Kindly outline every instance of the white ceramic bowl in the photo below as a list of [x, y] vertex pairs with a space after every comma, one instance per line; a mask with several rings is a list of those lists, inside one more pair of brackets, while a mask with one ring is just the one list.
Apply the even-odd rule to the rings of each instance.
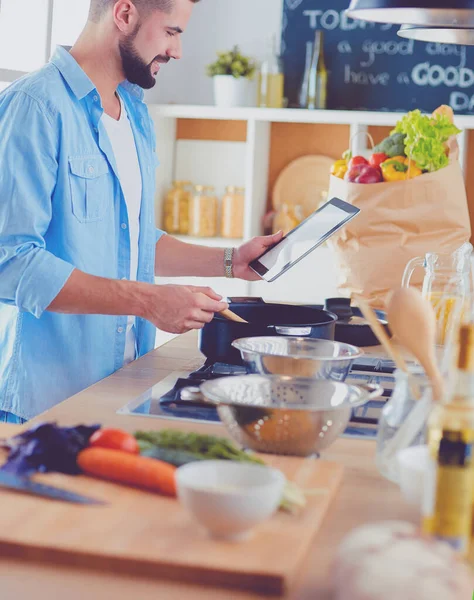
[[397, 454], [397, 458], [399, 470], [399, 478], [400, 488], [404, 497], [407, 502], [420, 508], [422, 507], [423, 499], [425, 474], [428, 468], [429, 454], [428, 446], [415, 446], [404, 449]]
[[278, 470], [264, 466], [220, 460], [191, 463], [177, 469], [177, 483], [178, 497], [181, 503], [193, 516], [214, 538], [235, 541], [239, 541], [248, 538], [253, 528], [273, 515], [279, 506], [286, 481], [285, 476]]

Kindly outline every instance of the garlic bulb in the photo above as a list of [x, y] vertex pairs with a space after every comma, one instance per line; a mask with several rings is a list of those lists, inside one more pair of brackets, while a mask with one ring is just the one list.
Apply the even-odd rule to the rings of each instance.
[[446, 544], [421, 537], [416, 527], [410, 523], [398, 522], [388, 522], [364, 526], [351, 533], [344, 541], [338, 551], [333, 570], [333, 577], [335, 592], [334, 600], [471, 600], [474, 589], [474, 573], [465, 565], [459, 561], [454, 551]]

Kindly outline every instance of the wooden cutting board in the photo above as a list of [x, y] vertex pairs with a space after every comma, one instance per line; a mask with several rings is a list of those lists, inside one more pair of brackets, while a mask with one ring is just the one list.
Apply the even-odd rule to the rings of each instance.
[[[83, 506], [27, 496], [0, 489], [0, 554], [103, 570], [120, 571], [138, 575], [174, 579], [185, 582], [251, 590], [274, 594], [285, 594], [297, 574], [298, 570], [342, 480], [343, 467], [335, 463], [316, 460], [299, 471], [305, 482], [304, 488], [320, 491], [309, 497], [308, 507], [298, 517], [281, 512], [257, 529], [252, 539], [242, 543], [218, 542], [210, 539], [182, 508], [177, 500], [84, 477], [70, 477], [59, 474], [37, 476], [37, 480], [106, 501], [106, 506]], [[266, 457], [267, 463], [281, 469], [290, 478], [302, 465], [302, 459], [277, 457]]]

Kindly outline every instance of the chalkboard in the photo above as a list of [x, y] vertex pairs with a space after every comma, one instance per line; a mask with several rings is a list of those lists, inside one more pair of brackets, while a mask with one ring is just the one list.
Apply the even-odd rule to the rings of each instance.
[[344, 14], [350, 0], [284, 0], [281, 50], [285, 73], [285, 93], [291, 107], [299, 104], [299, 93], [304, 73], [307, 43], [313, 41], [315, 29], [324, 31], [324, 54], [329, 73], [327, 109], [335, 109], [403, 112], [417, 108], [428, 113], [441, 104], [450, 104], [457, 114], [474, 114], [474, 69], [474, 47], [406, 40], [397, 36], [398, 26], [355, 21]]

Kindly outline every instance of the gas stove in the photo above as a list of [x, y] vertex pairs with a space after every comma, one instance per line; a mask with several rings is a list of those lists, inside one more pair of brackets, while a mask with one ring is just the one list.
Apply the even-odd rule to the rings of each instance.
[[[194, 422], [213, 424], [221, 423], [216, 408], [205, 404], [198, 399], [199, 386], [206, 381], [222, 377], [246, 374], [246, 367], [219, 363], [207, 363], [194, 372], [174, 372], [143, 394], [119, 410], [119, 414], [133, 415], [172, 420], [184, 420]], [[355, 362], [346, 382], [350, 384], [377, 384], [383, 387], [383, 394], [379, 399], [371, 400], [365, 405], [354, 410], [350, 423], [343, 436], [364, 439], [372, 439], [376, 437], [378, 423], [382, 409], [391, 395], [394, 385], [394, 364], [390, 361], [379, 358], [363, 357]]]

